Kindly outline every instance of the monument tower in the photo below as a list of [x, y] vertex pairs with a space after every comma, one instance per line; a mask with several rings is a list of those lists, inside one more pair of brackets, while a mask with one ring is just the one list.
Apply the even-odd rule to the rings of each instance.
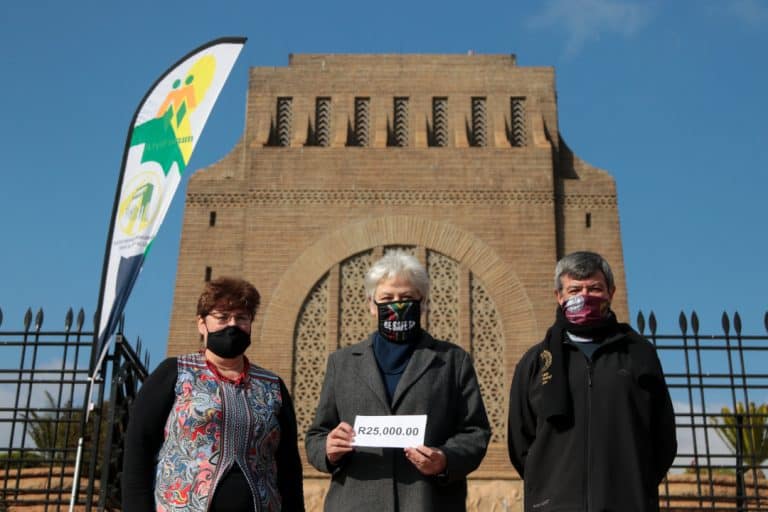
[[[426, 265], [433, 284], [423, 323], [433, 336], [459, 344], [472, 354], [494, 435], [486, 458], [474, 477], [520, 487], [506, 454], [506, 412], [509, 388], [515, 364], [526, 349], [539, 340], [553, 318], [553, 267], [559, 256], [583, 248], [600, 252], [613, 264], [618, 290], [613, 305], [620, 319], [627, 318], [623, 262], [615, 185], [610, 175], [580, 160], [566, 146], [559, 133], [554, 71], [552, 67], [519, 67], [511, 55], [291, 55], [288, 66], [251, 68], [244, 136], [224, 159], [192, 175], [188, 186], [168, 349], [170, 356], [197, 350], [200, 341], [194, 322], [196, 300], [206, 279], [224, 275], [242, 276], [257, 285], [263, 301], [255, 322], [249, 358], [285, 379], [295, 403], [303, 453], [303, 436], [313, 416], [329, 352], [364, 339], [375, 327], [366, 304], [362, 277], [371, 263], [390, 248], [410, 250]], [[309, 485], [316, 476], [325, 488], [327, 477], [304, 465]]]

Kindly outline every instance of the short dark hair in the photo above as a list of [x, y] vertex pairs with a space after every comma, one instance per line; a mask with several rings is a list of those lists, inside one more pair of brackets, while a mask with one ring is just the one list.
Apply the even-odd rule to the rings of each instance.
[[555, 271], [555, 289], [561, 292], [562, 286], [561, 276], [566, 275], [581, 280], [588, 278], [598, 272], [601, 272], [604, 276], [608, 290], [613, 290], [615, 286], [613, 274], [609, 264], [602, 256], [594, 252], [584, 251], [579, 251], [568, 254], [558, 261]]
[[236, 310], [243, 310], [248, 312], [253, 318], [260, 303], [260, 295], [256, 288], [249, 282], [241, 278], [221, 277], [206, 283], [197, 303], [197, 314], [201, 317], [207, 316], [212, 310], [219, 309], [227, 311]]

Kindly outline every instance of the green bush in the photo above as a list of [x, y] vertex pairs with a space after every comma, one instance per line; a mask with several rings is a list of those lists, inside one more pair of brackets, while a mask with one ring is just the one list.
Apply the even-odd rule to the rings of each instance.
[[[740, 401], [736, 405], [736, 411], [732, 412], [728, 407], [722, 407], [720, 416], [713, 418], [711, 421], [715, 428], [718, 435], [735, 455], [737, 453], [739, 434], [741, 439], [743, 463], [745, 467], [752, 467], [759, 468], [768, 458], [768, 404], [762, 404], [758, 407], [753, 401], [746, 407]], [[740, 415], [742, 424], [740, 429], [737, 423]]]
[[13, 470], [32, 467], [39, 467], [45, 465], [45, 458], [37, 452], [27, 451], [17, 451], [19, 450], [8, 453], [0, 453], [0, 468], [4, 471], [7, 466], [9, 470], [13, 469]]

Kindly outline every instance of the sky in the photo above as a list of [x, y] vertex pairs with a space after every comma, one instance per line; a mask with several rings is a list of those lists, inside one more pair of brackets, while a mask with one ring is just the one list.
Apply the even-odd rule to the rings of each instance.
[[126, 333], [131, 340], [141, 337], [154, 366], [164, 358], [188, 174], [222, 159], [233, 147], [243, 131], [249, 66], [286, 66], [290, 53], [459, 53], [515, 54], [519, 65], [555, 67], [561, 136], [579, 157], [609, 172], [616, 179], [630, 312], [655, 310], [663, 331], [675, 331], [680, 310], [698, 312], [705, 330], [717, 330], [722, 312], [740, 312], [746, 332], [764, 333], [763, 316], [768, 308], [766, 263], [765, 192], [768, 188], [768, 93], [768, 74], [764, 53], [768, 45], [768, 2], [755, 0], [688, 0], [666, 1], [570, 0], [444, 2], [394, 0], [384, 3], [340, 1], [280, 3], [231, 0], [225, 2], [136, 0], [132, 2], [5, 0], [0, 5], [0, 199], [3, 240], [0, 251], [0, 330], [19, 329], [26, 308], [45, 310], [44, 329], [62, 328], [67, 308], [83, 308], [90, 319], [95, 311], [108, 228], [129, 121], [147, 89], [172, 63], [202, 43], [223, 36], [245, 36], [249, 39], [212, 113], [126, 309]]

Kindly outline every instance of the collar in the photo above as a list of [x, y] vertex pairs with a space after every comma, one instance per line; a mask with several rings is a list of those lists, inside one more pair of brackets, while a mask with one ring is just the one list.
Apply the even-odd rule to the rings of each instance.
[[224, 382], [239, 386], [246, 383], [250, 367], [249, 359], [243, 354], [244, 363], [242, 372], [234, 379], [229, 378], [220, 373], [215, 365], [205, 357], [203, 352], [203, 357], [209, 370], [213, 373], [220, 382]]
[[[435, 340], [427, 331], [422, 328], [418, 339], [411, 344], [415, 350], [432, 347]], [[378, 331], [374, 331], [364, 340], [352, 346], [354, 352], [360, 353], [367, 348], [373, 349], [373, 341]]]
[[[577, 345], [583, 343], [594, 342], [594, 339], [589, 339], [576, 336], [566, 331], [563, 342], [563, 345], [576, 349]], [[598, 350], [603, 351], [605, 347], [612, 345], [626, 338], [626, 333], [619, 332], [599, 342]]]
[[566, 335], [569, 337], [570, 341], [578, 343], [589, 343], [594, 341], [594, 338], [590, 337], [585, 337], [576, 335], [570, 332], [566, 331]]

